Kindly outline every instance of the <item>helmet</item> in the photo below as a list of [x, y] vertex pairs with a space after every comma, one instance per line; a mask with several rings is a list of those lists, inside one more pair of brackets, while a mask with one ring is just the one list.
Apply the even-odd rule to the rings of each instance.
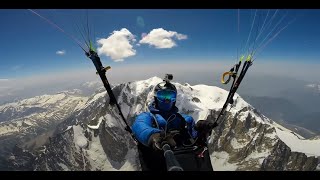
[[157, 84], [154, 89], [154, 95], [156, 108], [162, 111], [170, 111], [175, 105], [177, 95], [177, 91], [175, 86], [169, 82], [162, 82], [158, 84]]

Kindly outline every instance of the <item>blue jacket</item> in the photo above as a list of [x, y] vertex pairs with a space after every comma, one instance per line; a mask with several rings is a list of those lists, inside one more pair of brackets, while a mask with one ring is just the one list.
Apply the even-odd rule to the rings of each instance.
[[[151, 135], [165, 130], [166, 129], [168, 133], [168, 131], [174, 129], [180, 129], [182, 119], [177, 116], [176, 113], [178, 113], [178, 108], [174, 106], [174, 108], [169, 112], [162, 112], [154, 107], [154, 103], [151, 103], [148, 108], [149, 108], [150, 112], [144, 112], [140, 114], [136, 117], [135, 121], [132, 126], [132, 130], [134, 135], [138, 141], [147, 146], [148, 146], [148, 141]], [[194, 138], [196, 138], [197, 134], [197, 132], [194, 128], [195, 124], [194, 120], [191, 116], [183, 114], [181, 114], [184, 119], [186, 122], [189, 134]], [[159, 127], [155, 126], [155, 121], [153, 120], [156, 120]]]

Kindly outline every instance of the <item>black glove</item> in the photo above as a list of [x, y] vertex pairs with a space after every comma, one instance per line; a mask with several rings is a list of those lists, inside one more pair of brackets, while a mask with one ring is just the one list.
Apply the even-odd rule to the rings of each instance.
[[195, 130], [201, 132], [209, 132], [218, 125], [216, 122], [213, 123], [207, 120], [200, 120], [196, 123], [195, 128]]
[[212, 133], [212, 129], [217, 126], [219, 125], [215, 122], [213, 123], [207, 120], [199, 120], [196, 124], [194, 128], [198, 133], [198, 142], [200, 142], [200, 144], [204, 144], [204, 145], [206, 144], [206, 140], [210, 135]]

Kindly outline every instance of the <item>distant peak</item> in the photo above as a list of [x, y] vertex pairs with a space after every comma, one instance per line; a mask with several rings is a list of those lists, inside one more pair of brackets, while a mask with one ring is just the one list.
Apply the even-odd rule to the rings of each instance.
[[320, 84], [307, 84], [306, 87], [314, 89], [320, 92]]

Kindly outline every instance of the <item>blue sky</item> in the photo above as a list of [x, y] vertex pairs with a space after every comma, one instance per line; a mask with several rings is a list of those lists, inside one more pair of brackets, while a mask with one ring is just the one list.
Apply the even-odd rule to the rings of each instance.
[[[256, 17], [251, 36], [256, 33], [257, 27], [261, 27], [267, 14], [268, 10], [258, 10], [255, 16], [255, 10], [234, 9], [224, 10], [161, 10], [88, 10], [89, 22], [97, 40], [102, 38], [108, 39], [114, 31], [120, 31], [124, 28], [134, 37], [135, 41], [130, 41], [134, 55], [129, 55], [120, 62], [116, 62], [112, 57], [106, 55], [107, 49], [100, 56], [104, 63], [113, 66], [126, 66], [143, 64], [152, 66], [157, 64], [174, 62], [179, 63], [193, 62], [206, 63], [218, 61], [234, 62], [237, 55], [237, 47], [240, 47], [242, 41], [246, 42], [250, 31], [253, 19]], [[1, 42], [0, 79], [7, 79], [65, 71], [90, 67], [93, 71], [94, 66], [85, 56], [81, 49], [67, 36], [36, 15], [27, 10], [2, 10], [0, 12], [0, 20], [2, 24], [2, 29], [0, 35]], [[281, 17], [285, 17], [279, 25], [279, 29], [295, 18], [294, 22], [285, 29], [259, 54], [258, 59], [276, 62], [301, 63], [314, 63], [319, 64], [320, 50], [320, 26], [318, 22], [320, 17], [320, 10], [279, 10], [269, 28], [269, 33]], [[82, 42], [84, 42], [76, 28], [76, 24], [86, 24], [86, 10], [57, 10], [50, 9], [35, 11], [56, 23], [68, 33], [73, 35]], [[149, 35], [151, 31], [160, 28], [162, 33], [171, 31], [174, 35], [171, 40], [178, 46], [163, 48], [156, 48], [152, 44], [157, 37], [150, 38], [141, 44], [142, 34]], [[274, 14], [275, 10], [269, 10], [269, 17]], [[239, 29], [238, 33], [238, 12], [240, 12]], [[268, 34], [264, 34], [260, 34], [262, 38]], [[59, 55], [58, 51], [66, 52]], [[99, 44], [95, 44], [99, 49]]]

